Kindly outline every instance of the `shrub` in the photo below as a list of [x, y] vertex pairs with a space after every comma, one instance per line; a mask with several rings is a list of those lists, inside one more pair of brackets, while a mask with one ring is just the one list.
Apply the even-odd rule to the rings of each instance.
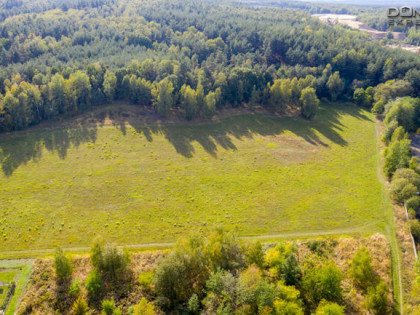
[[254, 264], [261, 268], [263, 268], [264, 264], [264, 253], [262, 245], [260, 242], [254, 242], [256, 243], [249, 244], [246, 250], [246, 254], [247, 264], [249, 265]]
[[406, 168], [401, 168], [397, 170], [396, 171], [394, 175], [393, 174], [392, 180], [401, 179], [401, 178], [406, 179], [415, 186], [419, 189], [420, 189], [420, 175], [413, 170], [414, 169]]
[[419, 158], [416, 156], [412, 156], [409, 163], [409, 168], [417, 172], [418, 174], [419, 170]]
[[154, 277], [154, 284], [156, 292], [170, 301], [170, 306], [174, 306], [179, 303], [186, 302], [191, 295], [195, 293], [200, 293], [206, 275], [203, 264], [197, 261], [197, 257], [184, 257], [175, 252], [171, 252], [159, 265], [156, 270]]
[[200, 306], [200, 302], [198, 297], [197, 294], [193, 294], [189, 300], [188, 303], [188, 311], [192, 313], [198, 313]]
[[134, 310], [133, 315], [154, 315], [156, 314], [154, 305], [147, 301], [147, 299], [143, 298], [142, 298], [139, 304], [137, 304], [134, 308]]
[[406, 205], [407, 209], [411, 209], [415, 210], [419, 209], [420, 205], [420, 197], [418, 196], [414, 196], [406, 200]]
[[226, 233], [221, 230], [217, 230], [205, 239], [194, 237], [190, 239], [179, 242], [172, 252], [160, 263], [156, 270], [153, 282], [157, 293], [162, 297], [169, 299], [172, 308], [179, 303], [186, 303], [193, 293], [200, 294], [205, 285], [205, 280], [212, 271], [220, 269], [232, 271], [237, 270], [245, 265], [245, 255], [236, 235], [232, 233]]
[[103, 245], [103, 241], [97, 240], [93, 245], [91, 251], [91, 260], [94, 267], [106, 278], [110, 280], [117, 280], [124, 276], [127, 270], [130, 259], [129, 258], [128, 253], [123, 251], [114, 245], [110, 244]]
[[391, 142], [390, 146], [386, 150], [384, 170], [387, 176], [391, 176], [397, 169], [402, 168], [406, 168], [409, 166], [409, 162], [411, 158], [411, 148], [410, 150], [411, 141], [408, 139], [403, 139], [403, 140]]
[[87, 278], [85, 283], [87, 291], [91, 294], [94, 295], [98, 295], [101, 291], [103, 284], [101, 277], [99, 273], [96, 269], [93, 269]]
[[343, 315], [345, 314], [344, 310], [344, 306], [341, 306], [336, 303], [331, 303], [324, 300], [322, 300], [316, 310], [315, 315]]
[[400, 126], [396, 128], [392, 134], [391, 138], [391, 142], [399, 141], [401, 140], [408, 139], [408, 134], [402, 126]]
[[217, 313], [219, 309], [229, 310], [229, 313], [233, 313], [235, 309], [235, 306], [238, 302], [238, 280], [228, 271], [223, 270], [219, 270], [212, 274], [206, 282], [206, 288], [207, 296], [203, 301], [204, 309], [204, 313], [208, 314], [212, 314]]
[[151, 285], [153, 281], [154, 273], [153, 271], [146, 271], [148, 272], [144, 272], [139, 275], [138, 280], [139, 283], [143, 288], [150, 289]]
[[324, 256], [325, 255], [325, 251], [327, 247], [326, 242], [322, 240], [311, 240], [307, 242], [307, 245], [310, 250], [320, 256]]
[[407, 210], [409, 218], [410, 219], [415, 219], [417, 215], [417, 212], [413, 209], [409, 209]]
[[382, 100], [378, 100], [380, 101], [377, 101], [374, 105], [372, 109], [372, 113], [377, 114], [383, 114], [385, 106], [383, 101]]
[[301, 277], [301, 271], [298, 264], [296, 257], [297, 252], [297, 248], [291, 244], [287, 244], [279, 243], [277, 246], [267, 251], [265, 259], [267, 264], [271, 271], [273, 276], [278, 280], [283, 279], [287, 285], [296, 285], [300, 281]]
[[203, 251], [209, 267], [214, 271], [220, 268], [226, 270], [232, 271], [237, 270], [245, 266], [246, 262], [246, 257], [236, 233], [230, 232], [226, 232], [222, 229], [218, 229], [210, 234], [209, 237], [205, 239]]
[[417, 195], [417, 193], [418, 189], [406, 179], [402, 178], [399, 178], [392, 181], [390, 188], [391, 195], [397, 202], [402, 203], [406, 200], [407, 200]]
[[308, 119], [312, 119], [316, 114], [318, 110], [319, 103], [319, 99], [317, 97], [315, 89], [314, 89], [310, 87], [306, 87], [306, 88], [302, 90], [300, 99], [301, 107], [301, 112], [302, 116]]
[[70, 278], [72, 273], [73, 267], [71, 262], [69, 258], [64, 254], [62, 249], [61, 248], [57, 248], [55, 255], [54, 265], [57, 278], [61, 280]]
[[367, 308], [375, 314], [380, 315], [384, 314], [388, 314], [388, 293], [389, 289], [385, 283], [386, 282], [380, 281], [377, 286], [368, 288], [368, 293], [366, 297], [366, 304]]
[[73, 314], [78, 315], [84, 315], [88, 313], [89, 311], [88, 305], [86, 301], [83, 299], [79, 297], [74, 303], [72, 307], [72, 310]]
[[398, 127], [398, 123], [395, 121], [391, 121], [387, 126], [384, 132], [385, 141], [387, 142], [391, 141], [392, 135], [393, 137], [394, 132]]
[[307, 299], [312, 305], [316, 305], [323, 299], [330, 301], [340, 301], [342, 297], [342, 293], [341, 282], [343, 278], [342, 274], [340, 270], [335, 264], [329, 263], [328, 265], [317, 267], [313, 267], [308, 270], [305, 274], [302, 280], [302, 288], [306, 295]]
[[420, 222], [417, 220], [411, 220], [410, 223], [410, 230], [414, 238], [417, 243], [420, 243]]
[[304, 315], [303, 309], [302, 308], [298, 303], [286, 301], [284, 300], [275, 300], [274, 303], [274, 314], [279, 315]]
[[104, 300], [102, 303], [102, 310], [103, 308], [102, 314], [105, 315], [109, 315], [113, 314], [113, 313], [115, 309], [115, 302], [113, 298], [109, 300]]
[[79, 295], [81, 287], [81, 281], [80, 279], [76, 279], [71, 282], [69, 289], [69, 293], [70, 295], [75, 297]]
[[416, 113], [415, 104], [416, 100], [412, 98], [408, 97], [397, 99], [389, 104], [387, 104], [387, 108], [390, 108], [384, 120], [386, 124], [394, 120], [398, 121], [398, 125], [404, 127], [405, 130], [410, 131], [415, 131], [415, 119]]
[[376, 278], [372, 267], [370, 254], [366, 247], [361, 247], [355, 254], [351, 262], [350, 261], [350, 266], [349, 273], [356, 285], [366, 291], [368, 287], [372, 285], [376, 282]]

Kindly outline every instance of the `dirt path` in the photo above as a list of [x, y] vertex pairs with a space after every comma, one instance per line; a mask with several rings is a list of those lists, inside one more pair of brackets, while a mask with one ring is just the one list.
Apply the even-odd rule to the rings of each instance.
[[[303, 237], [310, 237], [332, 235], [360, 233], [367, 232], [369, 227], [376, 226], [384, 221], [381, 220], [380, 221], [372, 222], [365, 224], [359, 226], [339, 229], [335, 229], [323, 231], [295, 232], [263, 235], [247, 236], [242, 236], [241, 239], [250, 240], [272, 240]], [[55, 248], [47, 248], [43, 249], [7, 251], [0, 252], [0, 257], [25, 257], [25, 259], [28, 257], [32, 258], [42, 256], [46, 256], [55, 252]], [[144, 249], [167, 248], [174, 246], [175, 242], [157, 242], [155, 243], [129, 244], [120, 246], [121, 248], [132, 249]], [[91, 247], [83, 246], [78, 247], [72, 247], [64, 248], [65, 251], [70, 252], [88, 252]]]

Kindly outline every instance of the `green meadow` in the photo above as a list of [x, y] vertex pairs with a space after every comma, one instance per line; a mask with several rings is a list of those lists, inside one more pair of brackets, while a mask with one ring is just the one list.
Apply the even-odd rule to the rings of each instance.
[[[377, 141], [374, 117], [369, 113], [353, 105], [322, 105], [316, 119], [311, 121], [290, 117], [279, 117], [262, 114], [246, 114], [234, 116], [210, 123], [156, 123], [128, 118], [124, 121], [94, 124], [74, 123], [65, 128], [43, 125], [21, 132], [0, 135], [0, 251], [43, 249], [57, 246], [70, 247], [89, 246], [97, 234], [120, 245], [171, 242], [183, 235], [222, 226], [237, 230], [241, 236], [290, 234], [357, 229], [364, 231], [378, 231], [389, 216], [385, 209], [389, 206], [383, 186], [379, 179]], [[101, 115], [116, 108], [111, 106], [102, 110]]]

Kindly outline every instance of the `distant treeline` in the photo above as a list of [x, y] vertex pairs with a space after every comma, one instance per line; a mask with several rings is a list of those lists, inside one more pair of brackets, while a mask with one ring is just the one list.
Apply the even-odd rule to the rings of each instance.
[[[188, 1], [89, 1], [47, 2], [35, 1], [3, 4], [3, 12], [9, 4], [10, 17], [0, 24], [0, 130], [7, 131], [21, 129], [65, 113], [74, 113], [118, 99], [124, 99], [136, 104], [153, 107], [161, 116], [169, 115], [174, 111], [182, 111], [187, 119], [198, 117], [211, 117], [215, 111], [225, 106], [260, 105], [282, 113], [289, 107], [297, 107], [306, 118], [314, 117], [320, 98], [327, 97], [332, 100], [351, 99], [355, 94], [357, 103], [369, 107], [381, 98], [375, 86], [393, 79], [406, 88], [396, 91], [396, 96], [416, 96], [420, 90], [420, 56], [402, 51], [385, 49], [367, 39], [366, 35], [340, 27], [330, 28], [303, 11], [252, 7], [228, 2]], [[38, 13], [24, 14], [32, 9]]]

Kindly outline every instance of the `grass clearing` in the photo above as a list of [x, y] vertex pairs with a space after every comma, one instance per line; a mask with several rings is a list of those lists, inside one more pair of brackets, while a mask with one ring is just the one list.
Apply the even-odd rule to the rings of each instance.
[[353, 105], [322, 105], [316, 120], [312, 121], [289, 117], [277, 117], [261, 114], [250, 114], [230, 117], [214, 123], [194, 124], [169, 124], [140, 122], [127, 118], [127, 124], [116, 122], [95, 127], [80, 124], [67, 128], [34, 128], [23, 132], [0, 135], [0, 160], [3, 171], [0, 175], [0, 251], [52, 248], [58, 245], [66, 247], [89, 246], [96, 233], [120, 244], [170, 242], [187, 233], [207, 230], [219, 225], [237, 229], [240, 235], [245, 236], [304, 232], [313, 233], [329, 230], [340, 231], [357, 227], [358, 231], [383, 231], [388, 219], [389, 202], [378, 176], [378, 152], [376, 146], [375, 122], [371, 114]]
[[[3, 283], [10, 284], [13, 282], [16, 284], [15, 290], [6, 310], [5, 315], [11, 315], [15, 314], [16, 308], [23, 292], [27, 285], [32, 268], [33, 260], [0, 260], [0, 279]], [[9, 289], [10, 288], [5, 286], [2, 294], [0, 294], [0, 305], [2, 305]]]

